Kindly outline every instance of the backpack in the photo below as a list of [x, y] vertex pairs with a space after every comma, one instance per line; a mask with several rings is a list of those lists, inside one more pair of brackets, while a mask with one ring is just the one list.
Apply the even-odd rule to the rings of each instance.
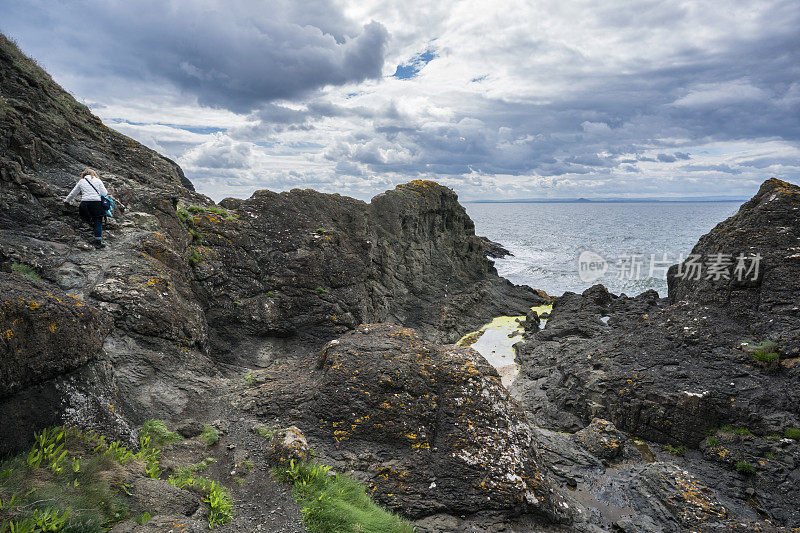
[[110, 199], [104, 195], [100, 195], [99, 191], [95, 187], [91, 182], [88, 176], [84, 178], [100, 197], [101, 205], [104, 211], [108, 211], [112, 207], [112, 203]]

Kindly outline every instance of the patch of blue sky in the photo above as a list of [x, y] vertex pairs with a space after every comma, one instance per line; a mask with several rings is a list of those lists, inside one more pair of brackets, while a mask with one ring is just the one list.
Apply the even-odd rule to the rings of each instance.
[[407, 63], [397, 66], [396, 71], [392, 76], [398, 79], [410, 79], [417, 75], [425, 65], [437, 57], [436, 51], [432, 49], [428, 49], [423, 52], [412, 57]]

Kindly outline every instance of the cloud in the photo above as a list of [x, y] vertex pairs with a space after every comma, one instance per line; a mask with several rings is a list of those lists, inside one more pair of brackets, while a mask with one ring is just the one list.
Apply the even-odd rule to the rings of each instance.
[[388, 36], [385, 27], [374, 21], [358, 26], [345, 18], [337, 5], [330, 0], [315, 0], [301, 5], [289, 0], [273, 0], [268, 3], [244, 0], [181, 2], [166, 3], [156, 0], [129, 2], [88, 0], [78, 3], [32, 2], [34, 6], [9, 1], [10, 15], [42, 26], [37, 30], [47, 34], [46, 28], [72, 28], [67, 34], [58, 36], [72, 44], [66, 48], [76, 60], [71, 67], [73, 72], [93, 77], [114, 75], [133, 80], [144, 78], [149, 83], [168, 83], [195, 97], [200, 104], [244, 112], [276, 99], [299, 97], [324, 86], [354, 83], [381, 76]]
[[191, 149], [180, 158], [178, 163], [190, 170], [205, 169], [240, 169], [247, 168], [252, 152], [252, 145], [248, 143], [238, 142], [223, 134], [216, 134], [213, 139]]
[[[559, 0], [501, 5], [486, 0], [394, 3], [375, 0], [317, 0], [311, 3], [222, 1], [137, 4], [91, 0], [71, 5], [3, 1], [3, 26], [77, 96], [102, 105], [94, 108], [106, 122], [179, 160], [200, 191], [218, 197], [231, 194], [248, 197], [255, 188], [315, 187], [365, 198], [416, 176], [435, 179], [454, 187], [461, 198], [618, 195], [641, 196], [727, 193], [748, 196], [765, 177], [800, 177], [800, 5], [791, 0], [683, 2], [615, 1], [590, 4]], [[86, 26], [93, 32], [75, 32], [73, 28]]]

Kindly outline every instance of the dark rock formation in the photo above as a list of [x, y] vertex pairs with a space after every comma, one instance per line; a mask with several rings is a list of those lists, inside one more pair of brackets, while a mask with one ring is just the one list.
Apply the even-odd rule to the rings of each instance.
[[[242, 363], [250, 367], [288, 364], [296, 359], [314, 365], [310, 355], [331, 339], [368, 320], [416, 326], [427, 340], [454, 340], [498, 314], [523, 314], [536, 296], [532, 290], [510, 284], [496, 275], [470, 220], [453, 191], [429, 181], [415, 181], [375, 197], [370, 203], [314, 191], [258, 192], [247, 200], [226, 199], [220, 206], [193, 191], [181, 170], [171, 161], [105, 126], [4, 37], [0, 37], [0, 183], [0, 270], [9, 271], [12, 264], [29, 265], [44, 281], [28, 282], [18, 274], [3, 275], [3, 290], [11, 303], [9, 320], [18, 320], [9, 349], [23, 350], [2, 365], [3, 396], [0, 413], [4, 421], [21, 416], [8, 428], [17, 436], [2, 452], [22, 447], [36, 429], [99, 406], [137, 423], [153, 417], [205, 419], [208, 402], [230, 386], [230, 378], [239, 379]], [[110, 191], [127, 206], [106, 228], [107, 249], [97, 251], [88, 246], [89, 229], [61, 201], [87, 165], [98, 170]], [[50, 330], [48, 321], [25, 306], [34, 299], [60, 322], [61, 333]], [[49, 417], [31, 418], [14, 412], [29, 401]], [[85, 411], [64, 411], [63, 386]], [[100, 380], [94, 390], [73, 376], [91, 373]], [[56, 297], [68, 303], [60, 307], [50, 301]], [[117, 393], [113, 399], [105, 396], [106, 387]], [[42, 290], [59, 296], [42, 298]], [[47, 395], [36, 387], [51, 387]]]
[[[633, 298], [611, 295], [601, 287], [593, 287], [580, 295], [569, 293], [557, 298], [545, 329], [527, 333], [517, 348], [521, 371], [512, 391], [522, 402], [536, 425], [575, 432], [596, 417], [604, 418], [635, 437], [661, 443], [698, 448], [709, 433], [726, 424], [747, 428], [756, 435], [782, 434], [785, 429], [800, 426], [800, 402], [796, 394], [800, 381], [795, 357], [800, 303], [794, 283], [798, 276], [792, 250], [800, 231], [795, 214], [800, 206], [800, 187], [769, 179], [754, 198], [742, 206], [738, 213], [703, 237], [693, 251], [699, 255], [753, 253], [762, 255], [760, 275], [749, 281], [678, 278], [678, 266], [670, 271], [670, 298], [661, 300], [652, 291]], [[762, 484], [764, 498], [774, 503], [774, 511], [763, 514], [784, 525], [797, 524], [800, 515], [786, 509], [797, 509], [800, 499], [781, 487], [799, 473], [791, 463], [785, 468], [763, 474], [771, 480]], [[694, 469], [716, 489], [735, 499], [742, 495], [730, 486], [731, 463], [723, 469], [698, 461]], [[783, 360], [768, 366], [755, 360], [753, 350], [741, 350], [743, 340], [754, 344], [774, 340]], [[760, 462], [753, 454], [740, 449], [733, 459]]]
[[496, 242], [490, 240], [486, 237], [479, 237], [483, 246], [485, 255], [491, 258], [503, 258], [509, 256], [513, 256], [513, 254], [502, 245]]
[[536, 455], [536, 444], [521, 409], [508, 396], [495, 369], [471, 348], [428, 344], [413, 330], [382, 324], [364, 325], [325, 346], [318, 359], [318, 371], [308, 378], [272, 377], [250, 394], [249, 409], [263, 417], [279, 415], [301, 421], [312, 442], [312, 446], [343, 467], [360, 472], [380, 501], [410, 516], [426, 516], [437, 512], [472, 513], [481, 510], [501, 510], [519, 512], [536, 512], [557, 520], [566, 516], [558, 495], [549, 485]]

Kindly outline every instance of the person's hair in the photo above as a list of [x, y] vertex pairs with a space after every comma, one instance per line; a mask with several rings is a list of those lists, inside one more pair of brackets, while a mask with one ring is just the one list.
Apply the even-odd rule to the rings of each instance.
[[99, 178], [97, 172], [90, 168], [86, 168], [82, 171], [81, 178], [82, 178], [86, 176], [86, 175], [90, 175], [95, 178]]

